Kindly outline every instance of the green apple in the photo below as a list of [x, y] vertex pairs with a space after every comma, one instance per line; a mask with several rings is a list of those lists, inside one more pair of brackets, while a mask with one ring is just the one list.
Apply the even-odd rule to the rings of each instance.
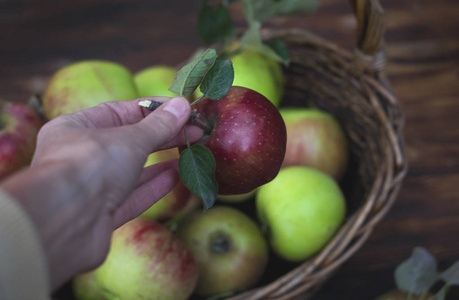
[[99, 60], [86, 60], [73, 63], [61, 69], [54, 74], [48, 83], [42, 98], [44, 113], [48, 119], [52, 119], [60, 115], [71, 113], [109, 101], [138, 99], [138, 95], [133, 76], [129, 70], [123, 66], [114, 62]]
[[107, 300], [103, 293], [102, 289], [100, 287], [97, 283], [93, 271], [90, 271], [85, 273], [77, 275], [72, 281], [72, 286], [73, 294], [77, 300]]
[[230, 58], [232, 62], [234, 70], [234, 77], [233, 86], [242, 86], [256, 91], [260, 93], [270, 100], [276, 107], [279, 106], [283, 92], [283, 75], [281, 65], [276, 61], [267, 57], [256, 51], [251, 49], [242, 49], [232, 56]]
[[[143, 217], [160, 222], [165, 222], [182, 213], [192, 210], [198, 206], [200, 202], [185, 186], [181, 180], [180, 180], [174, 188], [174, 189], [167, 194], [143, 213], [140, 215]], [[145, 167], [165, 161], [179, 158], [179, 152], [177, 148], [172, 148], [155, 152], [149, 155]]]
[[303, 261], [323, 248], [340, 227], [344, 219], [346, 210], [345, 198], [336, 181], [326, 174], [318, 170], [306, 167], [297, 166], [282, 169], [275, 179], [259, 188], [256, 197], [256, 207], [258, 216], [261, 223], [268, 228], [270, 243], [274, 252], [283, 259], [293, 262]]
[[284, 120], [287, 131], [287, 141], [286, 152], [282, 167], [295, 166], [304, 166], [316, 168], [326, 173], [339, 181], [347, 169], [349, 153], [347, 139], [343, 130], [337, 119], [330, 114], [316, 109], [302, 108], [282, 108], [279, 110]]
[[215, 206], [205, 212], [198, 211], [186, 217], [180, 224], [176, 234], [192, 252], [198, 263], [200, 272], [198, 284], [195, 291], [199, 296], [208, 296], [254, 286], [260, 279], [266, 267], [268, 260], [268, 245], [256, 222], [237, 209], [225, 206]]
[[164, 65], [156, 65], [151, 67], [144, 69], [134, 75], [134, 80], [138, 90], [139, 96], [140, 97], [159, 96], [172, 97], [176, 96], [176, 94], [168, 90], [172, 84], [176, 75], [178, 70], [176, 68]]
[[120, 227], [113, 233], [110, 250], [106, 259], [102, 265], [94, 271], [97, 284], [101, 287], [105, 297], [109, 300], [129, 299], [136, 300], [158, 299], [165, 300], [185, 300], [190, 296], [195, 288], [199, 275], [198, 266], [190, 250], [176, 237], [160, 223], [141, 218], [137, 218]]

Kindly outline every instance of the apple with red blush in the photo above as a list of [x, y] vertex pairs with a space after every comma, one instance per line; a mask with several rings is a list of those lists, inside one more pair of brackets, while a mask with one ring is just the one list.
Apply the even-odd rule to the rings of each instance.
[[296, 108], [281, 108], [280, 112], [285, 122], [287, 130], [287, 144], [285, 158], [282, 167], [297, 166], [303, 166], [315, 168], [329, 175], [338, 181], [343, 177], [348, 165], [349, 153], [347, 137], [340, 123], [333, 115], [321, 110], [309, 108], [294, 107]]
[[191, 251], [170, 231], [164, 226], [157, 222], [141, 218], [136, 218], [115, 230], [112, 237], [110, 250], [106, 259], [102, 265], [94, 271], [95, 280], [107, 299], [135, 299], [141, 300], [152, 299], [175, 300], [185, 300], [191, 295], [195, 288], [199, 274], [198, 266]]
[[37, 136], [39, 130], [43, 124], [43, 122], [38, 112], [31, 107], [25, 104], [5, 101], [0, 101], [0, 179], [4, 178], [16, 171], [26, 166], [30, 165], [35, 149]]

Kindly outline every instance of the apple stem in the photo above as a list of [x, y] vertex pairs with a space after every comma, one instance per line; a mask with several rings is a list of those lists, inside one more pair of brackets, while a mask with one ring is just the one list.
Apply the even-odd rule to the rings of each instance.
[[202, 121], [198, 118], [199, 114], [199, 113], [196, 112], [196, 110], [192, 110], [189, 120], [193, 125], [195, 125], [200, 128], [206, 133], [210, 133], [212, 130], [212, 128], [206, 123]]
[[186, 142], [188, 150], [189, 149], [191, 148], [191, 147], [188, 136], [187, 131], [185, 126], [183, 129]]
[[261, 227], [261, 232], [264, 234], [262, 235], [268, 236], [270, 232], [270, 226], [267, 224], [263, 224]]
[[191, 103], [191, 107], [192, 106], [196, 104], [206, 96], [204, 95], [201, 96]]
[[[190, 123], [199, 127], [208, 133], [213, 129], [207, 125], [207, 124], [203, 122], [198, 118], [199, 114], [195, 111], [197, 110], [192, 110], [190, 114], [190, 118], [189, 119]], [[155, 110], [163, 104], [164, 103], [152, 100], [143, 100], [139, 102], [139, 106], [140, 106], [147, 109], [148, 110], [153, 111]], [[199, 100], [199, 99], [194, 102], [192, 103], [194, 103]]]
[[218, 236], [213, 240], [212, 247], [212, 251], [216, 253], [221, 253], [219, 254], [227, 253], [230, 249], [230, 243], [226, 237], [222, 236]]

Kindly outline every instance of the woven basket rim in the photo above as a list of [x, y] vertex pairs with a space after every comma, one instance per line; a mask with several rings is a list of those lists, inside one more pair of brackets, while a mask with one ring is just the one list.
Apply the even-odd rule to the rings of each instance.
[[[233, 300], [280, 299], [306, 299], [316, 292], [319, 287], [347, 260], [362, 246], [371, 234], [374, 228], [383, 218], [392, 207], [408, 169], [403, 137], [404, 115], [400, 102], [395, 95], [385, 74], [385, 50], [383, 41], [379, 43], [374, 41], [364, 46], [348, 50], [307, 30], [299, 28], [265, 28], [262, 35], [266, 38], [280, 38], [287, 42], [303, 48], [308, 47], [320, 53], [331, 54], [333, 62], [352, 76], [353, 85], [358, 86], [366, 96], [366, 104], [373, 109], [375, 119], [381, 126], [383, 145], [378, 151], [382, 152], [385, 164], [377, 165], [375, 179], [371, 186], [370, 191], [360, 207], [350, 214], [340, 230], [325, 248], [316, 255], [270, 283], [250, 290], [229, 298]], [[362, 9], [376, 11], [376, 15], [380, 17], [381, 8], [377, 0], [350, 0], [355, 10]], [[292, 59], [293, 67], [302, 68], [301, 63]], [[366, 31], [361, 25], [359, 30]], [[361, 46], [367, 43], [360, 41]], [[373, 15], [366, 11], [365, 15]], [[383, 32], [380, 28], [375, 31]], [[359, 12], [355, 13], [359, 19]], [[383, 26], [377, 22], [372, 23]]]

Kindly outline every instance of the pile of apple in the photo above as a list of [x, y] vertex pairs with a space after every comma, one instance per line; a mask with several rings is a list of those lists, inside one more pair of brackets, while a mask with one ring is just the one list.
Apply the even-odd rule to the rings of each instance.
[[[256, 51], [244, 50], [231, 58], [234, 70], [233, 86], [224, 98], [258, 99], [249, 114], [225, 112], [223, 106], [212, 100], [199, 102], [201, 115], [212, 115], [212, 109], [219, 110], [218, 115], [222, 124], [235, 118], [250, 125], [228, 144], [211, 140], [213, 135], [221, 138], [227, 129], [215, 126], [205, 134], [208, 148], [235, 148], [253, 144], [265, 145], [262, 151], [240, 155], [237, 160], [261, 161], [260, 165], [248, 165], [241, 167], [224, 157], [226, 165], [217, 169], [217, 178], [230, 183], [221, 189], [215, 206], [203, 212], [201, 200], [188, 190], [181, 180], [173, 190], [140, 216], [117, 229], [113, 234], [110, 251], [104, 263], [93, 271], [78, 276], [72, 281], [76, 299], [184, 299], [231, 295], [255, 286], [268, 271], [267, 264], [273, 256], [289, 263], [301, 263], [320, 251], [336, 233], [345, 218], [346, 202], [338, 184], [347, 168], [348, 152], [346, 137], [339, 124], [331, 115], [315, 109], [282, 107], [283, 80], [281, 66], [275, 61], [262, 56]], [[153, 66], [134, 74], [122, 65], [107, 61], [92, 60], [74, 63], [60, 70], [51, 78], [42, 99], [43, 111], [48, 120], [108, 101], [132, 99], [151, 96], [176, 96], [169, 90], [178, 69], [162, 65]], [[179, 149], [169, 149], [150, 154], [145, 166], [171, 159], [179, 159]], [[262, 118], [273, 124], [265, 133], [256, 127]], [[232, 194], [232, 188], [243, 187], [244, 194]], [[270, 172], [267, 184], [259, 178]], [[218, 162], [219, 150], [212, 150]], [[277, 147], [282, 151], [269, 151]], [[241, 177], [237, 173], [251, 174]], [[263, 115], [257, 111], [269, 111]], [[247, 211], [242, 207], [253, 207]], [[250, 134], [253, 128], [257, 134]]]

